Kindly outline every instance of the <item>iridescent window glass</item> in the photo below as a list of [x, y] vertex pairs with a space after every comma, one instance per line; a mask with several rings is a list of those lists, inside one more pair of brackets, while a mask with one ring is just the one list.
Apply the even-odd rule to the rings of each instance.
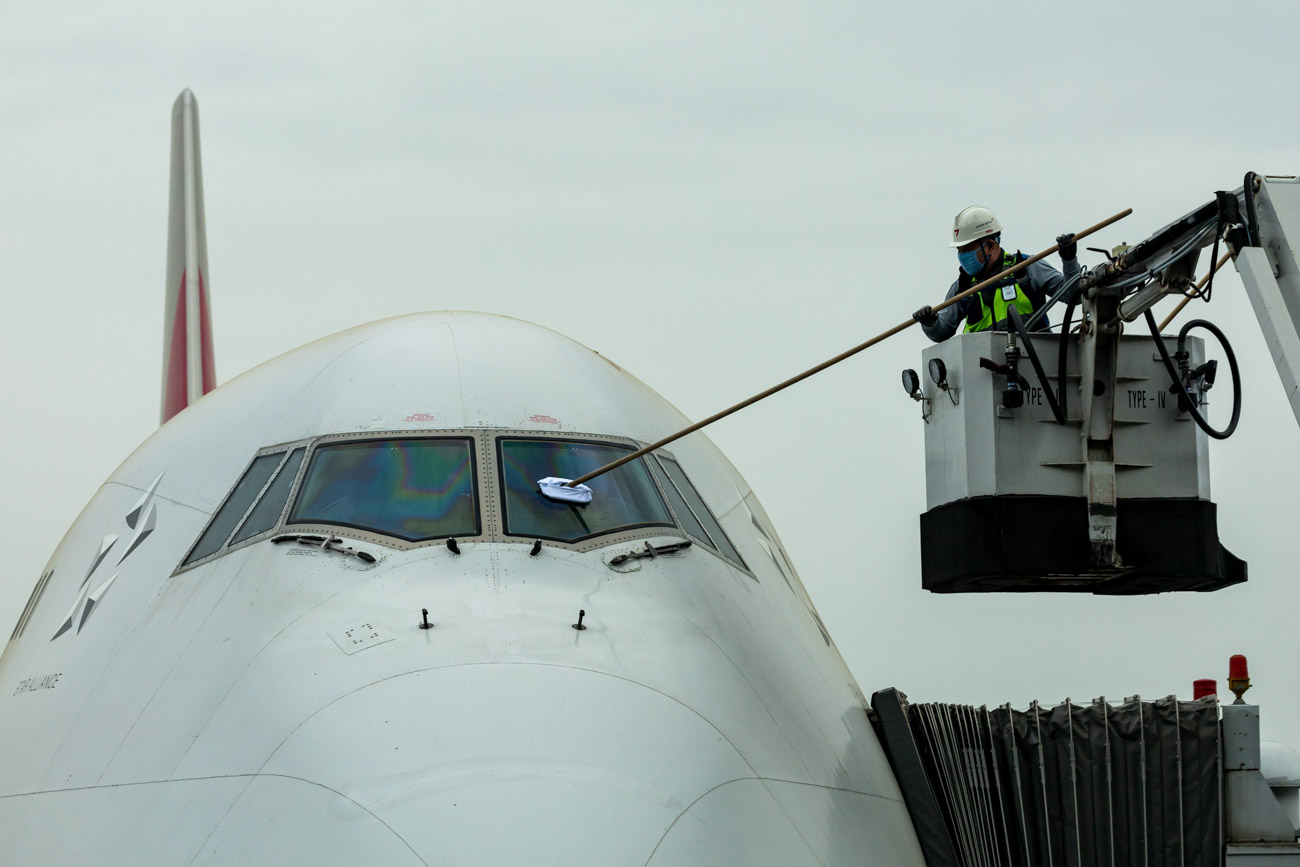
[[619, 530], [649, 526], [673, 526], [673, 520], [643, 461], [633, 461], [593, 479], [588, 483], [594, 492], [591, 503], [584, 505], [557, 502], [543, 497], [536, 482], [547, 477], [573, 479], [622, 457], [634, 450], [627, 446], [571, 440], [503, 439], [498, 440], [506, 533], [513, 535], [572, 542]]
[[478, 535], [479, 527], [473, 444], [469, 438], [405, 438], [367, 440], [324, 445], [314, 451], [288, 523], [331, 524], [367, 530], [413, 542], [446, 537]]

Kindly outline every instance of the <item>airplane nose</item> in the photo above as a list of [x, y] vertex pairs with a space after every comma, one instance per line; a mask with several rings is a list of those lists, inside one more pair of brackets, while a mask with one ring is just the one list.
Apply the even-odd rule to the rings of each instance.
[[[705, 718], [672, 696], [619, 676], [558, 665], [497, 662], [426, 669], [384, 679], [342, 696], [304, 721], [263, 766], [261, 773], [310, 781], [335, 793], [336, 808], [361, 808], [380, 822], [428, 864], [645, 864], [673, 824], [696, 801], [723, 784], [757, 776], [727, 738]], [[262, 802], [251, 786], [223, 827], [230, 833], [275, 819], [276, 804]], [[298, 847], [289, 860], [303, 861], [314, 842], [296, 835]], [[322, 842], [333, 836], [324, 830], [335, 819], [327, 811], [319, 815]], [[325, 864], [339, 853], [323, 852]]]

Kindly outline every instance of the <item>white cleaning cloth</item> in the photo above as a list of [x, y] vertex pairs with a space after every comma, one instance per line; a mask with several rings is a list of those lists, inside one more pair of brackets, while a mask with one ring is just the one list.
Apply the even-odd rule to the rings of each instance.
[[593, 495], [592, 489], [583, 483], [572, 487], [568, 483], [572, 480], [554, 477], [548, 477], [538, 481], [537, 483], [543, 495], [552, 500], [582, 504], [590, 503]]

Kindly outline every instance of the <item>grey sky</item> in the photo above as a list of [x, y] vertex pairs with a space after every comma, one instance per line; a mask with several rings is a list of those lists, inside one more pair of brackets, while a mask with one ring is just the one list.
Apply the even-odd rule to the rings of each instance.
[[[8, 563], [0, 578], [0, 629], [13, 623], [61, 534], [109, 472], [157, 426], [170, 106], [182, 87], [193, 87], [200, 103], [218, 378], [222, 381], [309, 340], [362, 322], [415, 310], [454, 308], [502, 312], [558, 329], [613, 359], [699, 418], [848, 347], [942, 298], [957, 265], [946, 243], [954, 212], [976, 202], [1000, 214], [1008, 246], [1031, 252], [1129, 205], [1137, 212], [1094, 245], [1136, 240], [1254, 171], [1300, 172], [1293, 94], [1300, 21], [1291, 3], [1250, 3], [1231, 21], [1209, 3], [1049, 4], [676, 3], [573, 3], [273, 5], [263, 3], [0, 6], [0, 278], [6, 338], [0, 343]], [[1189, 693], [1193, 677], [1224, 677], [1229, 653], [1249, 654], [1266, 735], [1300, 744], [1293, 515], [1300, 439], [1236, 275], [1227, 270], [1206, 309], [1233, 339], [1247, 375], [1240, 433], [1210, 447], [1222, 542], [1251, 565], [1249, 584], [1211, 595], [1139, 598], [931, 596], [920, 591], [917, 516], [925, 508], [920, 418], [897, 384], [897, 370], [916, 365], [925, 338], [913, 330], [710, 430], [764, 502], [837, 643], [865, 692], [894, 684], [918, 699], [991, 703]]]

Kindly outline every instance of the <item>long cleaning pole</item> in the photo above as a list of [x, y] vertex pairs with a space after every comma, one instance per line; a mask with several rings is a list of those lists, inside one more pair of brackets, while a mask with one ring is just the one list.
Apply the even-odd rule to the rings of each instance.
[[[820, 372], [911, 327], [917, 320], [911, 318], [836, 356], [732, 406], [567, 483], [570, 488], [588, 481], [669, 444]], [[933, 311], [937, 312], [953, 305], [1011, 274], [1018, 272], [1049, 255], [1056, 253], [1059, 245], [1052, 246], [1006, 269], [994, 276], [933, 306]], [[1080, 240], [1132, 214], [1132, 209], [1128, 208], [1075, 234], [1074, 240]]]

